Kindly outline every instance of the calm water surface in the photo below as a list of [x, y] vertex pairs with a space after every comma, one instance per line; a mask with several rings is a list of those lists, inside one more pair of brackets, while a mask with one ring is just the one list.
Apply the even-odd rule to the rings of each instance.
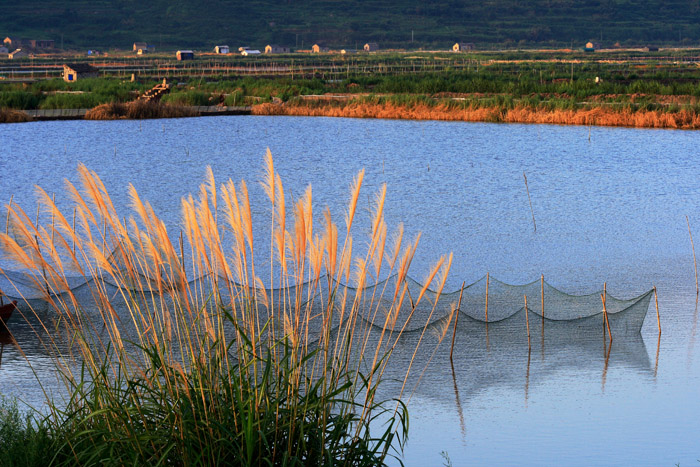
[[[455, 252], [449, 290], [477, 280], [487, 272], [503, 281], [520, 285], [543, 276], [557, 288], [576, 294], [598, 291], [606, 281], [610, 294], [627, 299], [658, 286], [663, 332], [659, 341], [653, 305], [640, 335], [615, 344], [608, 353], [601, 342], [535, 346], [528, 358], [527, 344], [499, 345], [498, 336], [491, 336], [491, 346], [476, 344], [459, 331], [453, 372], [445, 351], [437, 353], [409, 401], [411, 432], [404, 459], [407, 465], [442, 465], [444, 450], [455, 465], [676, 465], [696, 465], [700, 455], [700, 347], [696, 338], [697, 318], [692, 254], [685, 215], [700, 234], [700, 136], [695, 132], [593, 128], [573, 127], [279, 117], [221, 117], [177, 120], [103, 122], [51, 122], [5, 125], [0, 140], [0, 199], [13, 199], [29, 212], [35, 210], [33, 185], [56, 194], [59, 205], [69, 206], [62, 179], [75, 180], [79, 160], [100, 174], [120, 211], [128, 212], [127, 186], [130, 182], [167, 222], [171, 233], [179, 230], [179, 198], [196, 191], [208, 164], [219, 181], [247, 179], [254, 203], [265, 196], [255, 182], [261, 178], [263, 153], [269, 146], [288, 193], [297, 197], [312, 183], [318, 211], [327, 204], [340, 224], [353, 175], [366, 168], [365, 201], [385, 182], [388, 188], [387, 221], [390, 227], [403, 222], [409, 235], [423, 232], [412, 275], [419, 279], [442, 253]], [[19, 395], [31, 404], [40, 404], [42, 394], [18, 349], [6, 342], [0, 368], [0, 393]], [[38, 373], [49, 375], [53, 364], [13, 319], [15, 333]], [[522, 172], [526, 173], [537, 227], [535, 231]], [[262, 229], [268, 221], [266, 211], [256, 211]], [[365, 212], [358, 221], [368, 227]]]

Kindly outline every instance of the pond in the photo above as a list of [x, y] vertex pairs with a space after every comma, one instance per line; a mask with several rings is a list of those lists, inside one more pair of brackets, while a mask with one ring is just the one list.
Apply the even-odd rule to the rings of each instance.
[[[544, 279], [555, 288], [571, 294], [598, 293], [606, 282], [608, 294], [621, 298], [638, 297], [656, 285], [663, 332], [659, 340], [653, 298], [641, 333], [604, 346], [603, 341], [575, 342], [535, 337], [531, 352], [521, 338], [515, 342], [492, 331], [488, 345], [460, 325], [456, 338], [453, 366], [444, 343], [407, 399], [410, 413], [410, 438], [404, 454], [405, 465], [442, 465], [449, 458], [454, 465], [488, 464], [579, 465], [695, 465], [700, 457], [697, 441], [700, 430], [700, 345], [696, 342], [697, 312], [693, 256], [686, 219], [700, 233], [700, 170], [697, 132], [449, 122], [241, 116], [167, 120], [98, 122], [78, 121], [5, 125], [0, 139], [1, 199], [15, 202], [32, 214], [36, 209], [34, 185], [56, 194], [58, 206], [69, 206], [63, 179], [76, 181], [78, 161], [100, 174], [120, 213], [129, 213], [127, 189], [130, 182], [165, 220], [172, 235], [179, 230], [179, 199], [197, 190], [209, 165], [218, 181], [246, 179], [254, 206], [265, 196], [261, 187], [263, 156], [269, 147], [288, 193], [298, 198], [311, 183], [318, 214], [326, 204], [340, 225], [353, 177], [363, 168], [366, 172], [358, 223], [367, 226], [367, 202], [384, 182], [387, 186], [386, 217], [390, 230], [402, 222], [409, 237], [422, 234], [410, 275], [420, 280], [441, 254], [455, 253], [447, 288], [451, 292], [486, 275], [509, 284], [523, 284]], [[0, 368], [0, 393], [19, 396], [29, 404], [40, 405], [43, 395], [17, 347], [5, 343]], [[31, 336], [14, 318], [10, 326], [39, 376], [52, 372], [53, 364], [31, 340]], [[270, 215], [262, 209], [253, 213], [264, 227]]]

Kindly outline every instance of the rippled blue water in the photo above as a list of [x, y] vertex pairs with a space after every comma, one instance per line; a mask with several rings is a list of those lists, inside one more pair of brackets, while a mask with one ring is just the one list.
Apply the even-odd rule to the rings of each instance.
[[[564, 465], [695, 465], [700, 457], [700, 366], [696, 336], [695, 281], [686, 214], [700, 239], [700, 152], [697, 132], [604, 128], [589, 128], [445, 122], [273, 117], [220, 117], [176, 120], [100, 122], [45, 122], [3, 126], [0, 138], [0, 200], [7, 202], [11, 196], [30, 213], [34, 211], [33, 185], [40, 185], [66, 207], [63, 178], [75, 181], [78, 161], [99, 172], [119, 209], [128, 209], [127, 186], [131, 182], [165, 219], [172, 233], [178, 230], [179, 198], [197, 190], [208, 164], [219, 181], [247, 179], [254, 202], [264, 196], [256, 182], [262, 175], [262, 157], [269, 146], [288, 193], [298, 196], [312, 183], [318, 212], [327, 204], [340, 224], [353, 175], [366, 168], [364, 203], [382, 183], [388, 183], [387, 220], [390, 227], [403, 221], [409, 234], [423, 233], [412, 274], [419, 279], [440, 253], [455, 252], [449, 288], [476, 280], [486, 273], [510, 283], [526, 283], [543, 276], [553, 285], [572, 294], [596, 291], [607, 281], [610, 294], [631, 298], [657, 285], [664, 331], [659, 342], [652, 307], [638, 342], [606, 359], [604, 349], [588, 349], [580, 355], [570, 349], [534, 350], [528, 363], [526, 349], [483, 354], [495, 372], [483, 374], [476, 362], [456, 360], [454, 376], [447, 360], [436, 359], [411, 399], [411, 436], [404, 458], [407, 465], [441, 465], [446, 450], [454, 465]], [[0, 393], [20, 394], [37, 404], [42, 394], [33, 389], [32, 376], [14, 348], [6, 345], [0, 370]], [[526, 173], [537, 230], [534, 226], [522, 172]], [[48, 370], [52, 365], [37, 358], [36, 367]], [[254, 212], [266, 226], [267, 211]]]

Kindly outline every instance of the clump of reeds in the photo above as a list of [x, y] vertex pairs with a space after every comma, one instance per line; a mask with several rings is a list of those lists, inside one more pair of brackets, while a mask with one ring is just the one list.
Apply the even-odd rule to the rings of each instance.
[[601, 106], [577, 107], [569, 101], [561, 101], [562, 108], [552, 108], [544, 104], [515, 103], [512, 99], [493, 99], [483, 103], [477, 100], [456, 101], [443, 99], [427, 100], [419, 96], [405, 97], [389, 96], [387, 97], [357, 97], [345, 100], [309, 99], [292, 99], [282, 105], [267, 103], [257, 104], [252, 107], [252, 113], [258, 115], [330, 116], [334, 117], [472, 121], [487, 122], [538, 123], [574, 125], [622, 126], [631, 127], [693, 129], [700, 129], [700, 115], [692, 108], [683, 108], [664, 110], [653, 110], [644, 109], [632, 110], [622, 107], [605, 107]]
[[22, 111], [13, 109], [5, 108], [0, 108], [0, 123], [19, 123], [28, 122], [33, 119], [26, 113]]
[[[395, 325], [409, 320], [430, 285], [440, 296], [452, 258], [441, 258], [429, 273], [419, 296], [408, 298], [406, 277], [418, 240], [405, 242], [402, 227], [390, 241], [383, 213], [386, 189], [379, 191], [370, 209], [372, 213], [366, 252], [357, 253], [351, 232], [365, 172], [360, 172], [352, 184], [344, 229], [339, 229], [326, 209], [319, 226], [314, 216], [311, 187], [290, 206], [268, 150], [262, 184], [270, 202], [269, 237], [254, 238], [253, 211], [246, 182], [217, 184], [210, 169], [198, 195], [181, 199], [183, 235], [173, 241], [164, 224], [131, 186], [129, 192], [135, 215], [127, 221], [117, 213], [99, 176], [80, 165], [80, 187], [66, 182], [74, 204], [73, 222], [41, 188], [37, 193], [51, 217], [51, 225], [37, 226], [15, 203], [8, 206], [9, 234], [0, 234], [4, 253], [30, 272], [80, 352], [77, 372], [66, 355], [57, 354], [70, 395], [67, 407], [49, 400], [51, 411], [42, 424], [48, 431], [56, 464], [187, 465], [378, 465], [404, 445], [408, 427], [406, 407], [399, 401], [388, 402], [377, 399], [377, 389], [403, 328]], [[68, 285], [69, 270], [86, 278], [88, 304]], [[396, 275], [393, 285], [366, 295], [364, 286], [381, 275]], [[254, 252], [262, 244], [271, 248], [270, 261], [257, 265]], [[278, 288], [265, 289], [262, 276], [277, 282]], [[341, 283], [353, 277], [355, 289]], [[110, 291], [108, 284], [117, 284], [118, 292]]]
[[84, 119], [95, 120], [136, 119], [177, 118], [199, 116], [198, 112], [187, 106], [155, 102], [140, 100], [131, 102], [125, 103], [113, 102], [100, 105], [87, 111]]

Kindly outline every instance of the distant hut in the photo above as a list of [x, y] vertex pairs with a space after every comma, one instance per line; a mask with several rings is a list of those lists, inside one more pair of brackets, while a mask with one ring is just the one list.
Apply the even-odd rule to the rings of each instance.
[[455, 52], [465, 52], [472, 51], [476, 48], [475, 47], [473, 43], [467, 43], [461, 42], [463, 43], [457, 42], [459, 43], [455, 43], [452, 47], [452, 51]]
[[290, 53], [290, 51], [289, 47], [287, 47], [276, 45], [267, 45], [264, 50], [265, 54], [277, 54]]
[[230, 49], [228, 45], [217, 45], [214, 49], [215, 53], [218, 54], [228, 54], [230, 53]]
[[145, 42], [134, 42], [133, 45], [133, 50], [134, 52], [138, 52], [140, 50], [144, 52], [148, 51], [148, 44]]
[[379, 50], [379, 47], [377, 43], [373, 42], [369, 43], [366, 43], [363, 48], [365, 52], [373, 52]]
[[241, 52], [241, 55], [246, 56], [254, 55], [258, 55], [262, 53], [259, 50], [255, 49], [249, 49], [247, 48]]
[[81, 78], [81, 79], [99, 77], [99, 69], [89, 64], [81, 63], [77, 63], [75, 64], [63, 64], [63, 77], [64, 81], [69, 82], [74, 82]]
[[598, 42], [590, 41], [591, 42], [587, 42], [584, 48], [584, 51], [589, 52], [593, 52], [600, 49], [602, 45]]
[[312, 46], [312, 53], [326, 53], [330, 51], [329, 47], [323, 46], [317, 43]]
[[189, 60], [193, 60], [194, 58], [194, 52], [191, 50], [178, 50], [176, 53], [176, 57], [178, 61]]
[[656, 46], [653, 46], [649, 45], [644, 48], [644, 51], [651, 52], [655, 52], [659, 50], [660, 49]]
[[12, 52], [8, 54], [8, 58], [11, 59], [15, 59], [29, 56], [28, 52], [23, 49], [17, 49]]

